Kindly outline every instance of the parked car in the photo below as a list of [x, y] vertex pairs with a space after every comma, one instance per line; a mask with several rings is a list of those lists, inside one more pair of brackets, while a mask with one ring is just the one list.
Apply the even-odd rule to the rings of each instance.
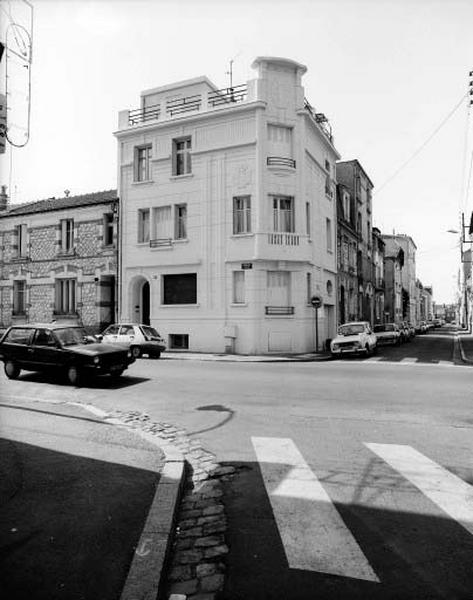
[[432, 323], [434, 328], [441, 327], [442, 323], [441, 324], [441, 319], [437, 318], [434, 318]]
[[332, 356], [341, 356], [347, 354], [364, 354], [368, 356], [376, 350], [377, 342], [376, 336], [372, 331], [369, 322], [352, 322], [341, 325], [338, 330], [338, 334], [330, 343], [330, 348]]
[[416, 333], [415, 329], [415, 325], [413, 323], [409, 322], [408, 321], [407, 325], [409, 329], [411, 338], [415, 337]]
[[26, 324], [9, 327], [0, 340], [0, 358], [4, 363], [4, 369], [8, 378], [14, 379], [19, 376], [21, 369], [32, 371], [39, 371], [60, 369], [66, 374], [69, 382], [73, 385], [77, 385], [88, 375], [101, 375], [108, 374], [118, 378], [134, 360], [130, 351], [126, 349], [93, 341], [83, 327], [57, 324]]
[[427, 332], [427, 324], [425, 321], [422, 321], [418, 322], [415, 328], [416, 334], [423, 334]]
[[380, 324], [374, 325], [373, 330], [376, 336], [377, 340], [377, 345], [391, 344], [396, 345], [400, 345], [401, 341], [401, 334], [398, 325], [394, 323], [388, 323], [384, 324]]
[[104, 342], [108, 344], [120, 344], [129, 348], [134, 358], [138, 358], [146, 353], [150, 358], [160, 358], [161, 354], [166, 348], [164, 340], [154, 328], [148, 325], [128, 323], [110, 325], [99, 338]]

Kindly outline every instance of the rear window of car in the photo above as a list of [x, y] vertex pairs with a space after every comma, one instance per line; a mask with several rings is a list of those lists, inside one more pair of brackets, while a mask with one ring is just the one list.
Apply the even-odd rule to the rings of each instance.
[[387, 330], [388, 326], [380, 325], [374, 325], [374, 332], [376, 333], [383, 332], [383, 331]]
[[3, 342], [7, 342], [21, 344], [27, 344], [30, 338], [32, 330], [28, 328], [13, 328], [7, 333]]
[[122, 325], [120, 329], [120, 335], [133, 335], [134, 333], [134, 329], [133, 325]]
[[118, 333], [119, 326], [117, 325], [111, 325], [102, 333], [105, 335], [117, 335]]
[[152, 327], [148, 326], [141, 326], [141, 329], [142, 333], [148, 337], [153, 338], [158, 338], [160, 337], [158, 332]]

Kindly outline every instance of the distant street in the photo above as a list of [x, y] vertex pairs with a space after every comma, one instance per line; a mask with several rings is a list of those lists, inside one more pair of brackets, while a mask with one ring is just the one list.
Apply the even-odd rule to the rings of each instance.
[[473, 370], [461, 362], [453, 332], [442, 327], [397, 348], [382, 348], [373, 358], [314, 362], [261, 363], [184, 360], [138, 360], [120, 383], [100, 382], [77, 389], [36, 374], [23, 374], [18, 381], [9, 381], [1, 374], [2, 403], [16, 403], [23, 399], [87, 402], [106, 410], [138, 410], [148, 413], [153, 421], [166, 421], [188, 429], [223, 463], [235, 465], [239, 474], [227, 486], [225, 500], [229, 526], [227, 537], [229, 551], [225, 599], [313, 598], [334, 599], [467, 599], [473, 588], [473, 468], [473, 422], [470, 390]]

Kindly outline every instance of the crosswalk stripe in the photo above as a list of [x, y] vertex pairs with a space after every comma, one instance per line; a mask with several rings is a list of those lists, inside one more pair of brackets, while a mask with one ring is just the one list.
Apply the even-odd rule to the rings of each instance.
[[295, 569], [301, 569], [371, 581], [380, 582], [354, 537], [346, 526], [325, 490], [300, 453], [291, 439], [278, 438], [252, 437], [252, 441], [284, 547], [289, 566]]
[[365, 443], [367, 447], [381, 458], [419, 489], [422, 493], [471, 533], [473, 534], [473, 487], [408, 445], [400, 445]]

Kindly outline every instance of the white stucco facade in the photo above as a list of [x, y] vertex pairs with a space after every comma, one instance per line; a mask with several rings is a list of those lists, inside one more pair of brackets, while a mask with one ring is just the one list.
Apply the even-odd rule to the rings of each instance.
[[288, 59], [259, 58], [253, 64], [258, 76], [244, 86], [219, 91], [204, 77], [143, 92], [141, 107], [136, 111], [122, 111], [119, 116], [118, 145], [121, 256], [120, 319], [151, 322], [167, 340], [169, 348], [187, 348], [192, 351], [233, 352], [245, 354], [312, 351], [315, 346], [314, 310], [309, 301], [311, 294], [321, 295], [324, 305], [318, 312], [319, 347], [336, 333], [336, 228], [335, 161], [339, 157], [323, 119], [305, 101], [301, 79], [306, 67]]

